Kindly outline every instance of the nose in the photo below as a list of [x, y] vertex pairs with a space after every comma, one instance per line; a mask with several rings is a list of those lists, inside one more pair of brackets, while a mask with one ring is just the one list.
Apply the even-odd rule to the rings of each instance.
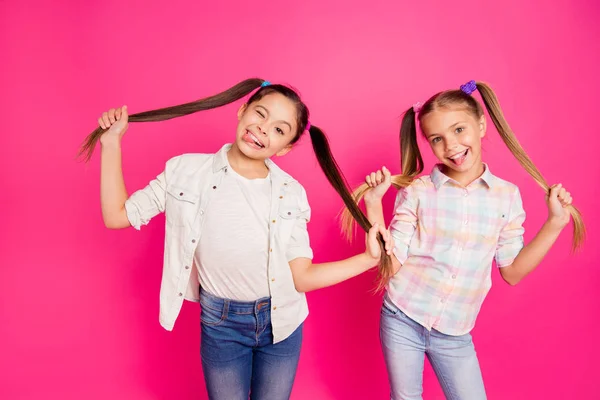
[[446, 139], [445, 142], [446, 146], [445, 146], [447, 151], [455, 149], [458, 145], [458, 141], [456, 139], [452, 138], [450, 139]]
[[257, 125], [259, 132], [260, 133], [266, 135], [266, 130], [264, 130], [262, 126], [260, 125], [261, 124]]

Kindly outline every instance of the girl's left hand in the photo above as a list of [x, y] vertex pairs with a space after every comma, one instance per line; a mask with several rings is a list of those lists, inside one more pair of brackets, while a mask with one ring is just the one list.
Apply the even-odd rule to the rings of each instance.
[[378, 265], [381, 255], [381, 249], [379, 241], [376, 235], [380, 234], [383, 238], [385, 245], [386, 254], [391, 255], [394, 246], [394, 242], [392, 237], [389, 231], [383, 227], [376, 223], [375, 223], [369, 231], [367, 236], [366, 243], [366, 249], [365, 253], [373, 260], [373, 266]]
[[569, 223], [571, 214], [568, 207], [572, 202], [572, 198], [569, 192], [561, 184], [551, 185], [550, 192], [546, 197], [548, 208], [548, 220], [554, 221], [560, 224], [561, 228], [565, 226]]

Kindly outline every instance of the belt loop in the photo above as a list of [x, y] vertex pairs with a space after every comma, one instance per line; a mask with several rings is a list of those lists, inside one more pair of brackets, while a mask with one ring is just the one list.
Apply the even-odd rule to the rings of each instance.
[[225, 299], [224, 304], [222, 312], [223, 317], [227, 317], [228, 313], [229, 306], [230, 304], [230, 300]]

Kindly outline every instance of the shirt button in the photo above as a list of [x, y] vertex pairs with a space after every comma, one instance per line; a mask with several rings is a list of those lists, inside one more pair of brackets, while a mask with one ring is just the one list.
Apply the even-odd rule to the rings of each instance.
[[273, 250], [271, 247], [269, 251], [272, 252]]
[[224, 172], [227, 172], [229, 170], [226, 168], [225, 167]]
[[183, 295], [180, 291], [178, 294], [179, 297], [182, 297]]
[[272, 278], [271, 281], [274, 282], [275, 280], [275, 278]]
[[179, 196], [183, 196], [184, 194], [185, 193], [181, 192], [180, 191]]
[[276, 221], [277, 220], [272, 220], [272, 223], [275, 223]]
[[196, 243], [196, 240], [194, 239], [192, 239], [192, 243]]
[[273, 306], [273, 310], [276, 310], [278, 308], [275, 306]]
[[204, 213], [204, 211], [202, 210], [200, 210], [200, 215], [203, 215]]
[[212, 189], [216, 189], [217, 187], [218, 186], [213, 186]]
[[283, 196], [279, 196], [279, 199], [283, 199]]
[[456, 279], [456, 275], [454, 273], [452, 276], [452, 279]]
[[188, 270], [191, 268], [189, 266], [185, 266], [185, 269]]

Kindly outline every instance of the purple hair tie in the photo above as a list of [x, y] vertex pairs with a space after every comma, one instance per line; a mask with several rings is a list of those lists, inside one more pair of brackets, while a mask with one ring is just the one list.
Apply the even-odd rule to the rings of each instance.
[[465, 93], [465, 94], [470, 95], [475, 91], [477, 90], [477, 86], [475, 81], [473, 80], [470, 81], [460, 86], [460, 90]]
[[308, 121], [306, 126], [305, 130], [310, 131], [311, 125], [310, 121]]
[[415, 114], [419, 113], [421, 110], [423, 106], [424, 105], [420, 102], [418, 102], [412, 105], [414, 106], [412, 107]]

